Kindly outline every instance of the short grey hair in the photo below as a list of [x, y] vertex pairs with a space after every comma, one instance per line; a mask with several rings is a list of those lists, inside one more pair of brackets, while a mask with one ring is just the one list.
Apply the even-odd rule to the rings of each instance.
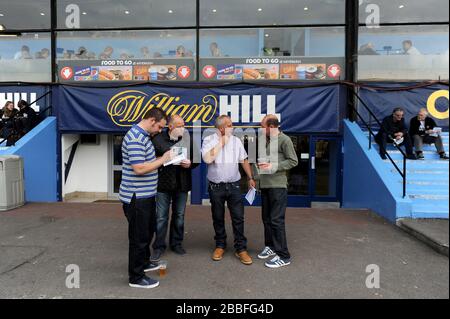
[[225, 119], [229, 119], [231, 118], [227, 115], [222, 115], [218, 117], [215, 122], [215, 128], [217, 128], [217, 129], [223, 126]]

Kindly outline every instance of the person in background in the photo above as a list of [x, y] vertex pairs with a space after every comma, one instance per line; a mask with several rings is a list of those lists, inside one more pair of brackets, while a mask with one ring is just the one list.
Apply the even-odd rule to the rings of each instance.
[[7, 146], [13, 145], [12, 139], [12, 135], [18, 135], [16, 123], [18, 111], [14, 106], [14, 103], [8, 100], [3, 108], [0, 112], [1, 128], [1, 139], [8, 139]]
[[163, 57], [161, 53], [160, 52], [156, 52], [153, 54], [153, 58], [162, 58]]
[[49, 49], [45, 48], [44, 48], [40, 51], [41, 53], [41, 58], [44, 59], [48, 59], [50, 57], [50, 53]]
[[213, 57], [220, 57], [221, 55], [219, 47], [218, 49], [218, 44], [216, 42], [212, 42], [210, 45], [210, 50], [212, 58]]
[[428, 112], [425, 108], [419, 109], [419, 114], [411, 119], [410, 124], [409, 133], [413, 140], [416, 153], [418, 159], [424, 159], [423, 150], [423, 144], [434, 144], [441, 159], [446, 160], [450, 159], [445, 152], [444, 146], [441, 135], [437, 134], [434, 129], [438, 126], [432, 117], [428, 117]]
[[160, 108], [153, 108], [146, 112], [141, 121], [130, 129], [124, 137], [122, 145], [122, 156], [123, 160], [122, 171], [122, 178], [119, 191], [119, 198], [123, 204], [123, 210], [128, 222], [129, 252], [129, 265], [128, 270], [130, 287], [139, 288], [153, 288], [159, 285], [158, 281], [146, 276], [144, 273], [159, 269], [159, 265], [150, 262], [150, 246], [155, 229], [156, 217], [156, 198], [158, 179], [158, 168], [172, 159], [172, 152], [168, 151], [162, 157], [156, 158], [154, 147], [151, 141], [151, 135], [160, 133], [166, 124], [166, 115]]
[[417, 159], [413, 152], [412, 143], [405, 124], [404, 115], [404, 110], [401, 108], [395, 108], [392, 115], [388, 116], [383, 119], [382, 124], [378, 133], [375, 138], [376, 142], [380, 147], [380, 155], [382, 159], [386, 159], [386, 152], [387, 143], [397, 143], [398, 146], [405, 146], [407, 158], [413, 160]]
[[223, 115], [218, 117], [215, 124], [216, 132], [204, 139], [202, 150], [202, 155], [203, 159], [208, 166], [207, 178], [209, 183], [208, 189], [211, 203], [213, 222], [215, 233], [216, 248], [212, 256], [213, 261], [219, 261], [223, 259], [227, 243], [226, 241], [227, 237], [225, 227], [225, 202], [230, 212], [234, 235], [234, 240], [235, 256], [240, 259], [241, 263], [248, 265], [252, 265], [252, 260], [247, 251], [247, 240], [244, 234], [244, 208], [240, 184], [241, 176], [239, 170], [239, 164], [241, 164], [247, 176], [249, 189], [256, 187], [247, 153], [241, 140], [233, 135], [233, 125], [230, 117]]
[[146, 46], [145, 46], [140, 49], [141, 55], [142, 58], [145, 59], [151, 59], [151, 56], [149, 48]]
[[169, 221], [169, 211], [172, 206], [172, 215], [170, 224], [169, 241], [170, 249], [178, 255], [184, 255], [186, 252], [182, 245], [184, 237], [184, 219], [188, 193], [192, 188], [192, 169], [196, 168], [199, 164], [193, 162], [194, 145], [190, 141], [189, 136], [185, 136], [185, 124], [183, 118], [177, 114], [170, 117], [168, 124], [168, 129], [155, 136], [152, 140], [156, 152], [156, 156], [160, 156], [175, 147], [186, 150], [187, 159], [183, 160], [179, 164], [160, 167], [159, 171], [157, 200], [157, 217], [156, 236], [153, 246], [153, 252], [151, 258], [152, 262], [158, 262], [166, 249], [166, 238]]
[[23, 45], [20, 52], [17, 52], [14, 57], [15, 60], [22, 59], [32, 59], [32, 56], [30, 52], [30, 48], [26, 45]]
[[99, 56], [100, 59], [111, 59], [112, 57], [112, 55], [114, 51], [112, 47], [111, 46], [107, 46], [104, 50]]
[[176, 57], [185, 57], [186, 55], [186, 50], [184, 46], [183, 45], [179, 45], [176, 50]]
[[35, 110], [29, 106], [29, 105], [26, 101], [22, 100], [20, 100], [17, 105], [19, 109], [17, 116], [20, 119], [22, 128], [22, 135], [26, 134], [34, 128], [37, 124], [37, 116]]
[[421, 55], [421, 53], [417, 48], [413, 46], [413, 44], [411, 40], [406, 40], [402, 42], [403, 48], [403, 50], [405, 55]]
[[371, 42], [370, 42], [366, 44], [361, 46], [358, 53], [360, 55], [379, 55], [374, 48], [374, 44]]
[[[288, 249], [285, 226], [285, 216], [287, 204], [288, 187], [287, 172], [298, 165], [298, 158], [291, 139], [279, 130], [280, 124], [278, 118], [274, 115], [268, 115], [262, 120], [261, 125], [266, 135], [266, 145], [265, 154], [270, 154], [268, 162], [263, 162], [259, 161], [258, 166], [260, 171], [259, 178], [259, 185], [261, 190], [262, 202], [262, 217], [264, 228], [265, 247], [257, 257], [261, 259], [272, 258], [264, 264], [269, 268], [278, 268], [290, 265], [291, 261], [291, 256]], [[275, 154], [271, 154], [270, 152], [273, 142], [277, 148]]]
[[74, 59], [83, 60], [89, 59], [88, 58], [87, 53], [88, 53], [87, 49], [83, 46], [80, 46], [76, 54], [74, 55]]

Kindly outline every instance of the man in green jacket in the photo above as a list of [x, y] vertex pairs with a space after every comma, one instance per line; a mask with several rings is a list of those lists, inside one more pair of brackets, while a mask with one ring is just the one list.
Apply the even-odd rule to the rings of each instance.
[[261, 125], [266, 137], [265, 150], [265, 154], [269, 152], [269, 156], [259, 156], [258, 165], [260, 176], [260, 186], [262, 198], [262, 217], [264, 225], [265, 247], [257, 257], [261, 259], [271, 259], [264, 264], [270, 268], [279, 268], [291, 264], [291, 257], [287, 245], [285, 226], [285, 215], [287, 203], [287, 187], [288, 183], [287, 176], [288, 171], [298, 165], [298, 158], [291, 140], [288, 136], [282, 133], [279, 128], [280, 124], [278, 118], [274, 115], [268, 115], [262, 120]]

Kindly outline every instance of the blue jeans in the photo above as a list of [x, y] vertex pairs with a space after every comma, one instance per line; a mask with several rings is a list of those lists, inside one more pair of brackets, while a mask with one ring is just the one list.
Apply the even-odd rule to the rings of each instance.
[[156, 200], [156, 238], [153, 244], [153, 249], [163, 251], [166, 249], [166, 239], [169, 221], [169, 210], [172, 203], [172, 216], [170, 224], [169, 244], [171, 248], [181, 246], [184, 236], [184, 218], [186, 205], [188, 194], [187, 192], [172, 192], [168, 193], [158, 192]]

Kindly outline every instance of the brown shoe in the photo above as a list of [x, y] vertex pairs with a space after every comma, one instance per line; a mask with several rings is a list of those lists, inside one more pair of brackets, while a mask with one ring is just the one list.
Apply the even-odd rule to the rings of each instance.
[[213, 254], [212, 258], [214, 261], [218, 261], [222, 260], [223, 256], [225, 252], [225, 250], [221, 248], [216, 248]]
[[245, 264], [246, 265], [250, 265], [254, 262], [252, 262], [252, 258], [249, 255], [247, 251], [243, 251], [239, 253], [235, 252], [236, 257], [240, 259], [241, 263]]

